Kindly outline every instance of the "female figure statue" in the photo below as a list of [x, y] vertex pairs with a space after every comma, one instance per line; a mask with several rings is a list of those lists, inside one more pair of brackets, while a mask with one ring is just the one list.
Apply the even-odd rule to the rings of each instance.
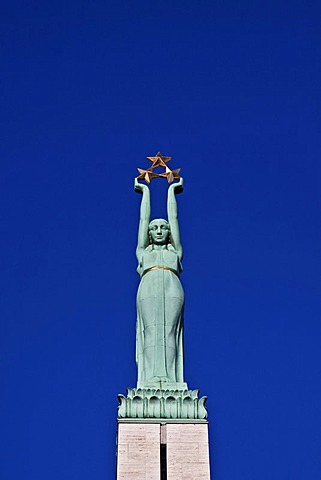
[[183, 185], [182, 177], [179, 182], [171, 184], [168, 189], [167, 205], [168, 221], [161, 219], [150, 220], [151, 209], [150, 202], [150, 192], [148, 186], [139, 182], [135, 178], [135, 191], [142, 194], [138, 235], [138, 242], [136, 252], [138, 263], [138, 272], [141, 278], [137, 294], [136, 358], [138, 369], [138, 388], [161, 388], [165, 387], [183, 389], [187, 388], [183, 378], [183, 323], [184, 293], [179, 278], [182, 268], [181, 263], [183, 252], [181, 246], [175, 193], [182, 191]]

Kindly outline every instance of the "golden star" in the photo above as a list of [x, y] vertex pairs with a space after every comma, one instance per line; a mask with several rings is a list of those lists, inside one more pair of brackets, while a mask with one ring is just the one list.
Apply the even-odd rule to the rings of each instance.
[[140, 174], [137, 178], [137, 180], [144, 180], [148, 183], [150, 183], [152, 178], [155, 178], [159, 176], [159, 175], [153, 172], [151, 168], [149, 169], [145, 170], [138, 168], [137, 168]]
[[159, 166], [164, 167], [166, 167], [166, 163], [171, 160], [171, 157], [162, 155], [159, 151], [156, 155], [156, 156], [147, 157], [147, 159], [151, 161], [153, 164], [151, 168], [155, 168]]
[[178, 169], [172, 170], [168, 167], [166, 165], [166, 169], [165, 173], [158, 175], [161, 177], [167, 178], [168, 183], [172, 183], [174, 180], [178, 180], [181, 178], [179, 174], [180, 170], [181, 170], [180, 168]]

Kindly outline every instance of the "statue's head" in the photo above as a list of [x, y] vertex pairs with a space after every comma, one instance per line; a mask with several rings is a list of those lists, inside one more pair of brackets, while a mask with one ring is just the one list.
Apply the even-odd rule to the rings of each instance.
[[151, 244], [162, 245], [166, 245], [169, 243], [170, 239], [170, 227], [168, 222], [164, 219], [153, 219], [149, 224], [149, 234], [150, 242]]

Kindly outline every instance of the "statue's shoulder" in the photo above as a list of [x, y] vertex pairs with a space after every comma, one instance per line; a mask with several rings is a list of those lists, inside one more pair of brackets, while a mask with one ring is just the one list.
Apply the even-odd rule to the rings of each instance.
[[168, 244], [167, 246], [167, 250], [172, 253], [175, 254], [175, 258], [177, 263], [177, 269], [180, 273], [183, 269], [182, 264], [179, 256], [177, 251], [172, 244]]

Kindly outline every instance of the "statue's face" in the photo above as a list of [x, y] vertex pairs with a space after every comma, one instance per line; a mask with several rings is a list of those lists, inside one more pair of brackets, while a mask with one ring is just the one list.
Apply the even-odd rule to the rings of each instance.
[[153, 244], [162, 245], [164, 245], [168, 243], [169, 237], [169, 225], [165, 220], [161, 219], [157, 219], [152, 221], [149, 225], [149, 233]]

